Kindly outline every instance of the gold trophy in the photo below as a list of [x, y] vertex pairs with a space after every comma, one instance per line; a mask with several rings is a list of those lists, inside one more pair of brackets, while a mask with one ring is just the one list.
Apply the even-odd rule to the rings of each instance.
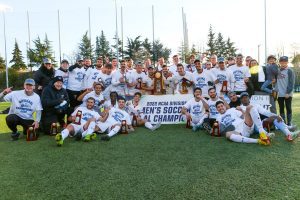
[[154, 74], [154, 88], [152, 94], [157, 95], [161, 95], [166, 93], [164, 86], [163, 78], [162, 73], [163, 72], [157, 71]]
[[189, 82], [186, 78], [182, 78], [181, 82], [181, 86], [180, 93], [183, 94], [187, 94], [188, 92], [188, 87], [187, 89], [188, 85], [188, 81]]

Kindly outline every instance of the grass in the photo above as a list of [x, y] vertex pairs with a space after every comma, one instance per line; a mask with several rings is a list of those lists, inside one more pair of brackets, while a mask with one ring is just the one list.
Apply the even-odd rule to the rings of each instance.
[[[56, 147], [53, 136], [41, 136], [39, 140], [34, 142], [26, 142], [24, 137], [18, 141], [11, 143], [9, 134], [0, 134], [0, 157], [1, 163], [0, 184], [1, 192], [0, 199], [299, 199], [300, 195], [300, 140], [290, 143], [285, 141], [283, 135], [278, 133], [270, 148], [253, 144], [239, 144], [230, 142], [223, 138], [217, 138], [211, 137], [202, 132], [194, 133], [190, 130], [185, 129], [183, 125], [165, 125], [156, 132], [151, 132], [143, 128], [138, 128], [135, 134], [115, 136], [110, 142], [103, 142], [98, 139], [89, 143], [77, 142], [69, 137], [61, 148]], [[297, 122], [300, 118], [300, 103], [298, 102], [300, 95], [296, 95], [294, 102], [294, 121]], [[9, 132], [4, 122], [4, 117], [0, 117], [0, 130], [5, 133]]]

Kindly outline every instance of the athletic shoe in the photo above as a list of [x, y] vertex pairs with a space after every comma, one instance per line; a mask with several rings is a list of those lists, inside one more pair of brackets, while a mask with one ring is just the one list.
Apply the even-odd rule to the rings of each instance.
[[267, 132], [260, 132], [259, 135], [260, 139], [263, 140], [267, 140], [268, 138], [267, 134], [265, 133]]
[[1, 111], [0, 110], [0, 114], [8, 114], [10, 109], [10, 107], [6, 108], [5, 110]]
[[290, 125], [292, 126], [288, 126], [288, 130], [292, 132], [296, 131], [297, 127], [296, 125]]
[[267, 135], [269, 138], [271, 140], [275, 138], [275, 133], [271, 133], [273, 132], [267, 134]]
[[95, 132], [91, 134], [91, 140], [95, 140], [97, 138], [97, 134]]
[[76, 141], [80, 141], [82, 138], [82, 134], [80, 133], [78, 133], [74, 136]]
[[107, 134], [102, 136], [101, 135], [101, 140], [105, 141], [109, 141], [110, 139], [110, 138]]
[[202, 125], [196, 124], [198, 125], [194, 125], [192, 128], [192, 131], [196, 132], [196, 131], [200, 130], [201, 126]]
[[156, 125], [155, 124], [151, 130], [152, 131], [156, 130], [157, 129], [161, 126], [161, 123], [159, 121]]
[[91, 139], [91, 135], [89, 134], [84, 137], [84, 142], [89, 142]]
[[286, 139], [288, 140], [286, 141], [292, 141], [296, 139], [298, 136], [299, 138], [300, 131], [295, 131], [297, 132], [291, 132], [291, 134], [287, 135]]
[[269, 146], [270, 144], [270, 140], [268, 139], [258, 139], [258, 143], [261, 145]]
[[212, 128], [211, 127], [209, 123], [210, 122], [204, 122], [203, 121], [202, 126], [208, 133], [211, 133]]
[[57, 145], [58, 146], [62, 146], [63, 144], [63, 139], [61, 133], [58, 133], [55, 137], [55, 138]]
[[16, 132], [13, 132], [11, 135], [12, 140], [14, 141], [18, 140], [20, 133]]

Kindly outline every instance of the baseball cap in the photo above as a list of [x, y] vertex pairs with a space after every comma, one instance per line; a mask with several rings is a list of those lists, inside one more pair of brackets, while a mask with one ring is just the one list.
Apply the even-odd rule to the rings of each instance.
[[240, 94], [240, 98], [244, 98], [242, 97], [247, 96], [249, 97], [249, 94], [247, 92], [243, 92]]
[[56, 76], [55, 78], [54, 76], [53, 83], [54, 83], [58, 81], [64, 82], [63, 81], [63, 80], [62, 76]]
[[33, 79], [29, 78], [25, 80], [24, 84], [32, 85], [35, 86], [35, 81]]
[[218, 63], [226, 62], [225, 61], [225, 59], [223, 57], [219, 57], [218, 59]]
[[80, 56], [79, 55], [76, 59], [76, 62], [81, 61], [83, 61], [83, 58]]
[[279, 60], [279, 62], [284, 61], [288, 61], [288, 57], [286, 56], [281, 56]]
[[68, 63], [69, 64], [68, 60], [64, 59], [60, 62], [63, 63]]
[[43, 61], [44, 64], [52, 64], [51, 59], [49, 58], [44, 58]]
[[154, 68], [151, 64], [150, 66], [149, 64], [148, 69], [150, 68]]

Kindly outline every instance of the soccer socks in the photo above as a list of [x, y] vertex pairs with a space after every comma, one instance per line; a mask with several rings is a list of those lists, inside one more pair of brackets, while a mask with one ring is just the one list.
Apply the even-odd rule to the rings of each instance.
[[258, 143], [258, 139], [248, 138], [240, 135], [232, 134], [231, 134], [229, 138], [231, 141], [239, 143]]
[[263, 129], [263, 125], [259, 114], [256, 109], [252, 108], [250, 111], [250, 113], [252, 120], [257, 127], [260, 133], [263, 132], [267, 132]]
[[274, 123], [275, 127], [276, 127], [280, 130], [287, 136], [291, 134], [291, 133], [288, 128], [287, 126], [283, 121], [279, 122], [278, 121], [276, 118], [273, 123]]
[[145, 127], [151, 130], [153, 129], [153, 125], [149, 122], [146, 122], [145, 125]]
[[109, 137], [111, 137], [117, 134], [119, 131], [121, 127], [119, 126], [115, 126], [108, 134]]
[[68, 129], [64, 129], [61, 133], [62, 137], [63, 140], [68, 137], [69, 133], [69, 130]]
[[93, 120], [92, 123], [91, 121], [86, 131], [82, 132], [82, 137], [85, 137], [87, 135], [91, 135], [94, 131], [96, 124]]

